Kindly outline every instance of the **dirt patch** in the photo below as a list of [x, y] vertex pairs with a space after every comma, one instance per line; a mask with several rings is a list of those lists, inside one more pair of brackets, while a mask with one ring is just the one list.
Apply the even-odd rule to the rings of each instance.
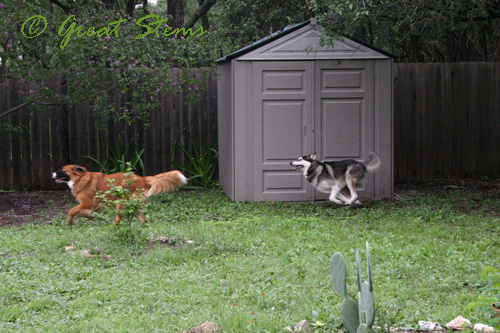
[[69, 191], [16, 191], [14, 192], [0, 192], [0, 227], [11, 226], [17, 226], [27, 224], [36, 223], [41, 224], [50, 222], [53, 218], [66, 215], [68, 210], [75, 205], [74, 199]]
[[467, 191], [471, 195], [478, 195], [483, 198], [500, 198], [500, 179], [488, 180], [458, 179], [454, 180], [441, 180], [414, 182], [402, 182], [395, 184], [395, 191], [402, 190], [415, 190], [429, 194], [434, 193], [447, 192], [459, 189]]
[[475, 211], [479, 211], [494, 216], [500, 216], [500, 205], [497, 204], [500, 197], [500, 179], [485, 180], [461, 179], [457, 180], [438, 180], [423, 182], [416, 182], [400, 184], [395, 184], [395, 193], [401, 193], [417, 191], [422, 195], [431, 195], [445, 197], [449, 196], [453, 198], [451, 202], [451, 208], [462, 213], [470, 213]]
[[[65, 217], [69, 209], [75, 206], [76, 202], [69, 191], [14, 191], [12, 192], [0, 192], [0, 227], [15, 226], [33, 223], [42, 224], [51, 222], [55, 217]], [[463, 193], [463, 197], [456, 201], [456, 209], [466, 213], [475, 210], [484, 210], [495, 216], [500, 216], [500, 206], [491, 204], [491, 200], [483, 199], [500, 199], [500, 179], [493, 180], [438, 180], [422, 182], [408, 182], [395, 184], [395, 191], [417, 191], [424, 195], [451, 195], [456, 191]], [[171, 240], [161, 241], [157, 240], [150, 245], [175, 247], [180, 245]], [[363, 207], [376, 207], [378, 201], [367, 201]], [[409, 204], [409, 202], [400, 201], [401, 205]]]
[[159, 237], [152, 238], [148, 241], [148, 245], [151, 247], [156, 247], [163, 246], [168, 247], [173, 249], [177, 249], [182, 246], [186, 244], [194, 244], [194, 240], [179, 240], [173, 239], [163, 236], [157, 236]]

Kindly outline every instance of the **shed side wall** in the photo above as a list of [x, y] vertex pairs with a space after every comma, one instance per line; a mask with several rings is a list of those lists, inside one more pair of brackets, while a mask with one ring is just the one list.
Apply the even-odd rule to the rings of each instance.
[[253, 90], [252, 62], [245, 62], [233, 60], [233, 66], [234, 92], [233, 96], [234, 116], [233, 126], [234, 130], [234, 186], [235, 190], [234, 201], [253, 200], [254, 181], [251, 169], [252, 158], [250, 155], [253, 151], [251, 148], [253, 144], [253, 118], [252, 108], [253, 106], [251, 98]]
[[232, 62], [228, 62], [217, 65], [218, 79], [218, 141], [219, 163], [219, 182], [225, 192], [231, 200], [234, 200], [234, 151], [233, 118], [233, 97], [232, 91], [233, 84], [232, 75]]

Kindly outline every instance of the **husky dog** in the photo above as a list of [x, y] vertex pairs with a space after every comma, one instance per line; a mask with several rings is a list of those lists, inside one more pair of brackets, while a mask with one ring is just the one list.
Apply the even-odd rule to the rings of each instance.
[[[378, 156], [374, 152], [370, 153], [368, 162], [359, 162], [353, 159], [337, 161], [331, 161], [329, 162], [316, 160], [316, 153], [299, 157], [297, 160], [290, 163], [297, 170], [302, 170], [304, 176], [319, 192], [330, 193], [329, 200], [338, 204], [352, 205], [353, 203], [360, 204], [356, 190], [355, 185], [363, 179], [367, 172], [373, 172], [380, 167], [381, 162]], [[340, 192], [347, 186], [350, 193], [350, 199]]]

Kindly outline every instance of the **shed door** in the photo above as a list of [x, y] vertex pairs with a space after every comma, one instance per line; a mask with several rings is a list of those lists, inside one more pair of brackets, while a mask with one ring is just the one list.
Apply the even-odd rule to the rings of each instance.
[[254, 79], [254, 91], [255, 121], [254, 125], [255, 169], [255, 200], [286, 201], [300, 201], [313, 199], [313, 190], [300, 172], [293, 171], [290, 162], [305, 153], [313, 151], [313, 88], [314, 63], [309, 61], [287, 61], [283, 62], [255, 62], [253, 75]]
[[[353, 159], [366, 161], [373, 148], [373, 72], [372, 61], [353, 60], [345, 61], [315, 61], [315, 149], [319, 157], [323, 160]], [[373, 191], [373, 177], [369, 174], [359, 186], [357, 191], [360, 196], [371, 196]], [[328, 195], [315, 190], [315, 199], [327, 199]]]

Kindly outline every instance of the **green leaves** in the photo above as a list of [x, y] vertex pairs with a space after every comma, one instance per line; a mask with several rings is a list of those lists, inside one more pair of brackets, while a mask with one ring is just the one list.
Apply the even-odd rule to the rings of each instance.
[[140, 167], [140, 168], [144, 174], [144, 165], [141, 157], [146, 149], [141, 149], [139, 152], [129, 153], [129, 147], [131, 146], [126, 146], [123, 151], [122, 147], [120, 139], [116, 150], [109, 148], [111, 154], [104, 162], [100, 162], [94, 158], [89, 156], [84, 157], [94, 162], [99, 166], [101, 172], [107, 173], [107, 174], [130, 171], [131, 172], [138, 172], [137, 168]]
[[[493, 17], [498, 17], [498, 10], [492, 10], [495, 0], [476, 1], [460, 0], [449, 1], [433, 0], [427, 0], [425, 4], [419, 1], [394, 0], [382, 1], [368, 1], [346, 0], [342, 1], [306, 0], [309, 8], [329, 37], [352, 36], [368, 42], [397, 55], [400, 61], [415, 62], [497, 61], [495, 51], [497, 43], [498, 27], [492, 28], [488, 26]], [[324, 45], [331, 45], [330, 37], [322, 41]], [[462, 39], [466, 35], [470, 43], [463, 44]], [[480, 50], [472, 45], [483, 45]]]
[[176, 149], [180, 148], [187, 158], [190, 164], [186, 165], [182, 165], [172, 161], [171, 164], [186, 171], [191, 175], [188, 178], [189, 183], [193, 181], [200, 186], [204, 188], [210, 188], [218, 185], [215, 175], [218, 167], [218, 153], [214, 145], [208, 148], [204, 148], [201, 146], [197, 146], [193, 139], [188, 134], [188, 139], [191, 144], [191, 150], [189, 148], [178, 140], [175, 141], [174, 146], [174, 151], [172, 155], [175, 156]]
[[[111, 120], [123, 120], [129, 125], [139, 121], [148, 123], [150, 111], [161, 104], [159, 92], [186, 93], [186, 102], [196, 101], [203, 93], [203, 78], [189, 76], [188, 68], [211, 67], [217, 50], [218, 38], [210, 32], [200, 36], [165, 36], [163, 32], [167, 23], [163, 21], [159, 26], [160, 35], [152, 34], [138, 40], [134, 38], [144, 33], [143, 28], [135, 23], [146, 15], [142, 10], [135, 10], [133, 16], [129, 16], [113, 5], [105, 5], [100, 1], [91, 0], [71, 3], [71, 14], [61, 11], [59, 7], [52, 11], [47, 1], [5, 1], [0, 9], [0, 25], [5, 28], [0, 36], [0, 55], [2, 62], [0, 69], [0, 81], [6, 78], [19, 79], [20, 83], [17, 93], [20, 97], [20, 102], [36, 102], [45, 108], [67, 104], [76, 105], [84, 103], [95, 111], [97, 119], [104, 122]], [[20, 29], [21, 25], [35, 14], [46, 19], [47, 25], [44, 33], [34, 38], [27, 38]], [[61, 83], [55, 83], [54, 74], [62, 74]], [[171, 68], [178, 68], [177, 75], [172, 74]], [[166, 13], [159, 13], [159, 17], [167, 18]], [[24, 30], [31, 29], [31, 20]], [[33, 25], [33, 32], [39, 28]]]

